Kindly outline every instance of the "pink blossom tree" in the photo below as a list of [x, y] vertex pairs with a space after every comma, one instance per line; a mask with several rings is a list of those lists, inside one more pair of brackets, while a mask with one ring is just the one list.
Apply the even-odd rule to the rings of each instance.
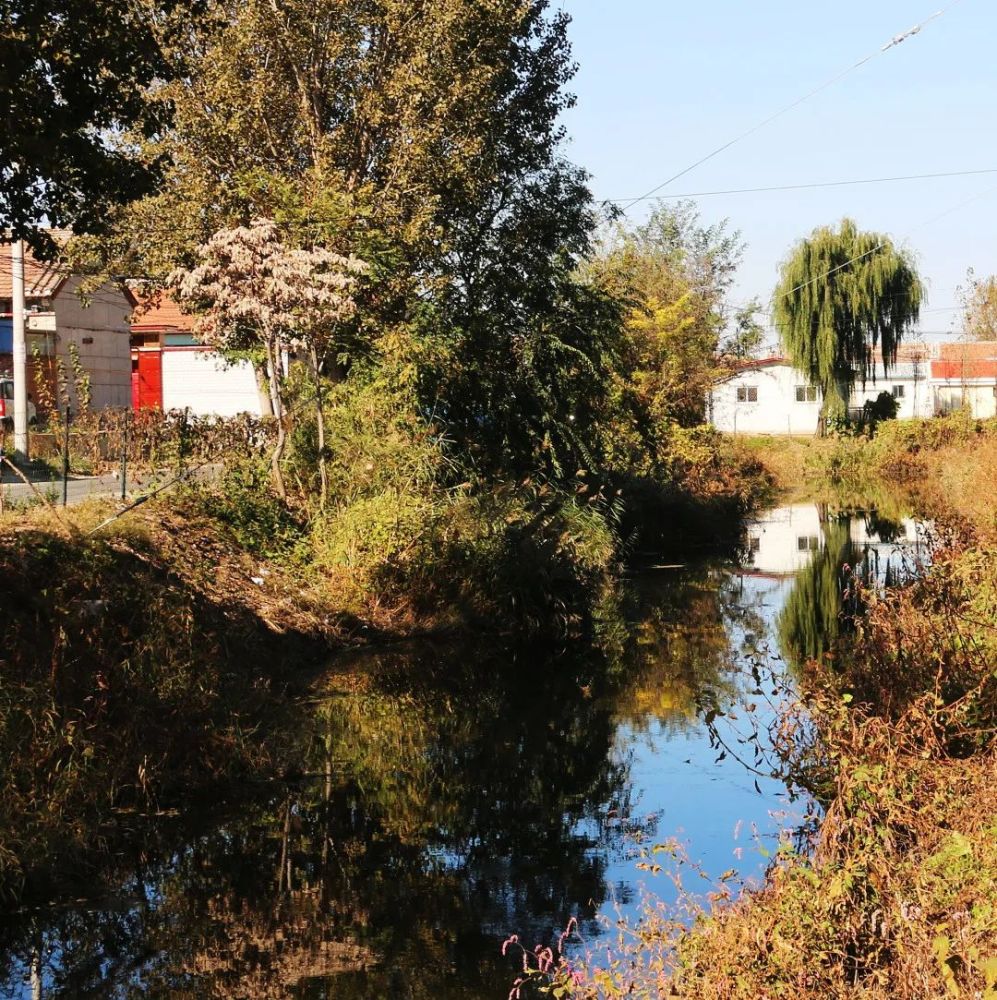
[[327, 355], [335, 344], [337, 328], [356, 314], [355, 286], [369, 265], [354, 256], [344, 256], [321, 247], [298, 249], [286, 247], [273, 220], [256, 218], [249, 226], [218, 230], [199, 250], [200, 263], [191, 270], [177, 269], [168, 280], [182, 302], [198, 314], [194, 326], [195, 336], [224, 353], [249, 352], [262, 356], [262, 373], [277, 426], [277, 440], [270, 460], [275, 487], [281, 497], [287, 497], [281, 467], [287, 439], [287, 408], [285, 404], [285, 356], [299, 352], [306, 357], [314, 375], [322, 502], [324, 506], [328, 487], [326, 466], [321, 371]]

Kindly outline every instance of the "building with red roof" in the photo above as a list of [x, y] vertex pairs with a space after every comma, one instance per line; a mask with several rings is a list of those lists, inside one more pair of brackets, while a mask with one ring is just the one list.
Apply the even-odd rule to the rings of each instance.
[[131, 319], [132, 403], [135, 409], [187, 410], [196, 415], [232, 416], [245, 412], [259, 415], [264, 408], [254, 369], [248, 361], [228, 362], [211, 347], [198, 343], [194, 330], [195, 317], [182, 311], [168, 292], [163, 290], [147, 291], [137, 284], [129, 290], [135, 304]]
[[[963, 408], [978, 419], [997, 416], [997, 342], [915, 343], [901, 345], [895, 362], [885, 369], [879, 352], [874, 357], [874, 378], [855, 384], [848, 408], [853, 417], [862, 414], [865, 405], [887, 391], [897, 402], [897, 418], [925, 418]], [[808, 377], [795, 370], [788, 359], [778, 355], [741, 361], [713, 386], [707, 401], [710, 424], [729, 433], [808, 435], [816, 432], [822, 402], [819, 388], [810, 385]]]

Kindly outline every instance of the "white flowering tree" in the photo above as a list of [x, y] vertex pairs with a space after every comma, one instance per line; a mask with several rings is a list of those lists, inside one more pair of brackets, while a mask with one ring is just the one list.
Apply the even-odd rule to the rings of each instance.
[[368, 265], [356, 257], [341, 255], [320, 247], [296, 250], [285, 245], [273, 220], [257, 218], [249, 226], [219, 230], [199, 251], [200, 263], [191, 270], [178, 269], [168, 279], [181, 302], [197, 312], [193, 333], [201, 340], [227, 354], [246, 350], [263, 355], [263, 372], [277, 426], [277, 439], [271, 459], [274, 484], [281, 497], [287, 496], [281, 468], [287, 437], [287, 408], [285, 402], [285, 357], [292, 352], [306, 356], [314, 374], [322, 502], [324, 506], [327, 488], [321, 370], [328, 353], [335, 344], [337, 328], [357, 312], [354, 291], [358, 279], [368, 271]]

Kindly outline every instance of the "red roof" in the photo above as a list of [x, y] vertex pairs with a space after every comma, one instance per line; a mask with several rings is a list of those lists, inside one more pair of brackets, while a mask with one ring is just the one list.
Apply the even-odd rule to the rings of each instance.
[[132, 288], [131, 293], [136, 303], [132, 316], [132, 331], [156, 331], [163, 330], [185, 332], [193, 332], [194, 316], [182, 313], [178, 305], [168, 292], [160, 290], [143, 296]]
[[984, 379], [997, 381], [997, 358], [986, 360], [948, 360], [932, 361], [931, 366], [932, 377], [936, 379], [957, 380], [964, 380]]
[[964, 342], [946, 343], [940, 344], [938, 360], [932, 361], [932, 376], [937, 379], [958, 380], [984, 379], [997, 381], [997, 341], [966, 341]]
[[[29, 249], [25, 246], [24, 259], [25, 281], [25, 299], [49, 298], [54, 295], [69, 276], [69, 272], [61, 263], [38, 261]], [[10, 259], [10, 242], [0, 242], [0, 299], [12, 298], [12, 279]], [[57, 246], [63, 246], [73, 234], [68, 230], [54, 230], [47, 230]]]

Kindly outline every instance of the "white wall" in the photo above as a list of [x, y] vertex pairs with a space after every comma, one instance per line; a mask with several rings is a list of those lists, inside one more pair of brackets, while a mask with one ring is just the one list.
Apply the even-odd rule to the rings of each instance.
[[859, 382], [854, 386], [850, 402], [850, 409], [861, 409], [866, 401], [872, 402], [884, 391], [892, 393], [894, 386], [903, 386], [903, 396], [899, 400], [897, 419], [926, 418], [934, 415], [934, 393], [926, 372], [923, 377], [916, 379], [905, 377], [879, 377], [877, 382], [867, 382], [865, 388]]
[[967, 406], [975, 419], [984, 419], [997, 416], [997, 389], [993, 380], [965, 381], [948, 380], [934, 384], [934, 411], [941, 415]]
[[95, 409], [111, 407], [129, 407], [131, 403], [131, 375], [129, 315], [132, 307], [119, 288], [111, 284], [103, 286], [92, 293], [90, 305], [84, 305], [78, 296], [79, 278], [69, 278], [51, 300], [56, 319], [55, 343], [57, 355], [70, 372], [69, 344], [76, 344], [81, 363], [90, 376], [91, 390], [91, 406]]
[[[729, 433], [748, 434], [778, 434], [811, 435], [816, 433], [821, 403], [819, 391], [814, 402], [796, 402], [796, 387], [807, 385], [806, 379], [787, 364], [772, 364], [745, 370], [726, 381], [715, 386], [711, 393], [710, 421], [718, 429]], [[737, 402], [737, 388], [757, 388], [757, 402]]]
[[180, 347], [168, 348], [163, 349], [162, 365], [163, 410], [189, 408], [193, 414], [202, 416], [213, 415], [228, 417], [243, 413], [261, 415], [260, 398], [254, 371], [248, 360], [229, 365], [216, 353], [199, 348]]
[[761, 573], [777, 575], [791, 575], [808, 565], [815, 555], [824, 546], [824, 536], [818, 508], [814, 504], [790, 505], [769, 511], [764, 517], [748, 525], [748, 556], [745, 562], [745, 567]]

